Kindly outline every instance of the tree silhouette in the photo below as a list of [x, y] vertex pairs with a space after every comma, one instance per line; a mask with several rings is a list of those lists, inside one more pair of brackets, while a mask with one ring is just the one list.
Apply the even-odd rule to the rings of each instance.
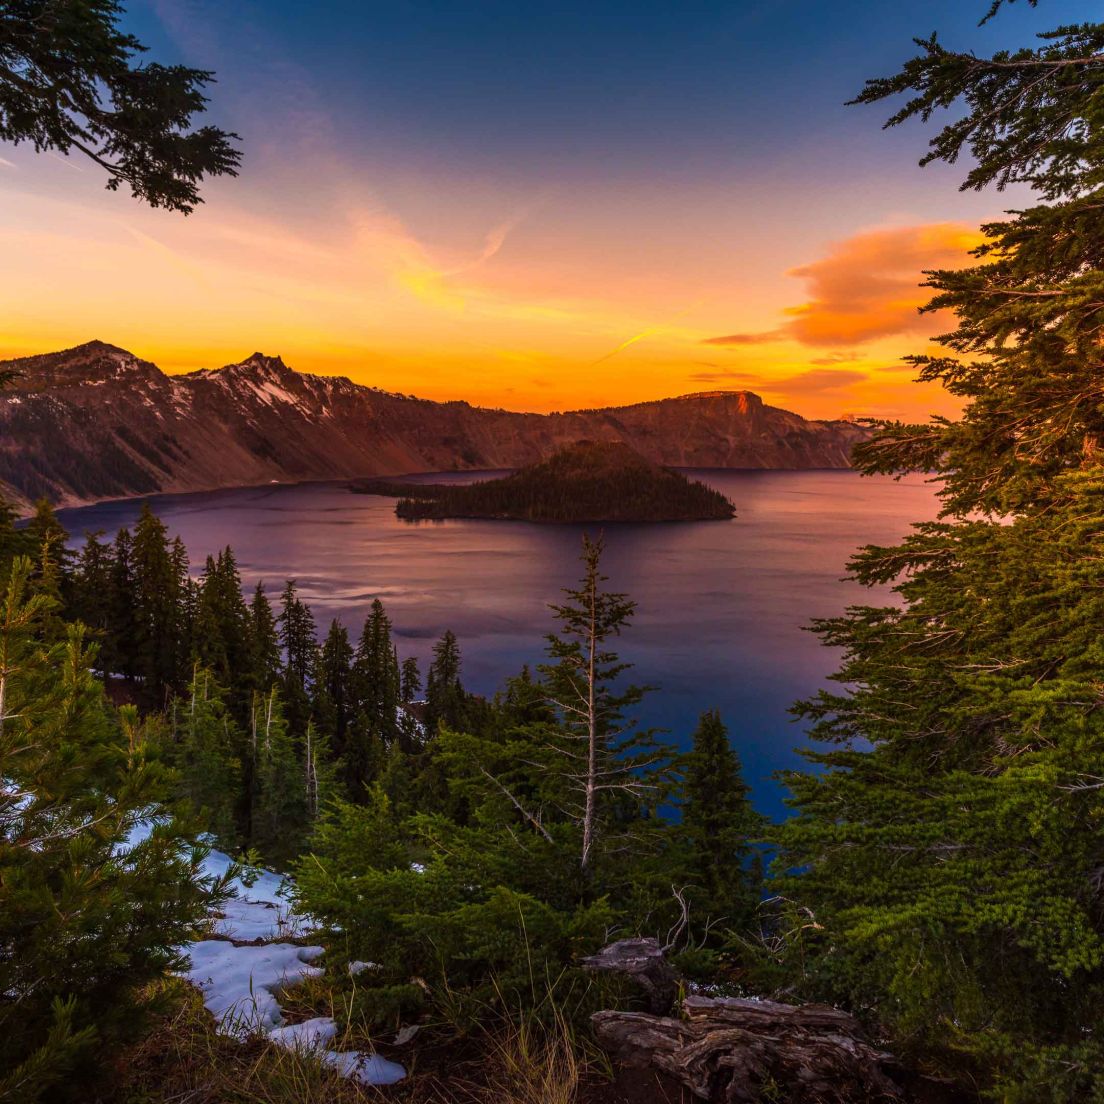
[[212, 72], [179, 65], [141, 64], [137, 59], [146, 49], [135, 37], [118, 30], [124, 8], [115, 0], [16, 0], [0, 5], [0, 139], [17, 144], [29, 141], [37, 151], [80, 152], [107, 171], [110, 191], [126, 183], [133, 196], [155, 206], [188, 213], [201, 201], [197, 185], [207, 176], [236, 175], [241, 155], [231, 142], [239, 136], [208, 125], [190, 130], [194, 117], [206, 111], [205, 86], [213, 80]]

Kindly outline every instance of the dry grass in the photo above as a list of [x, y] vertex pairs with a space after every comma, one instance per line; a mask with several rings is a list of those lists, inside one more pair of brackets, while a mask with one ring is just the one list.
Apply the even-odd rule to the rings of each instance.
[[494, 1092], [491, 1099], [519, 1104], [575, 1104], [588, 1064], [567, 1023], [558, 1016], [551, 1028], [537, 1027], [527, 1020], [513, 1026], [502, 1033], [487, 1037], [490, 1062], [489, 1088]]
[[[335, 1074], [307, 1054], [288, 1050], [259, 1038], [242, 1043], [217, 1033], [197, 991], [180, 981], [168, 983], [177, 1006], [148, 1037], [118, 1064], [111, 1082], [96, 1098], [99, 1104], [383, 1104], [574, 1104], [580, 1103], [584, 1086], [602, 1080], [600, 1065], [579, 1046], [567, 1021], [557, 1016], [548, 1027], [529, 1020], [503, 1024], [462, 1040], [420, 1035], [418, 1047], [386, 1055], [406, 1064], [411, 1075], [401, 1084], [385, 1088], [366, 1087]], [[338, 1046], [363, 1045], [363, 1041], [351, 1038]]]
[[352, 1104], [384, 1100], [380, 1091], [343, 1078], [307, 1055], [257, 1039], [243, 1043], [219, 1034], [197, 991], [182, 982], [170, 982], [178, 1006], [158, 1024], [157, 1028], [119, 1064], [112, 1084], [99, 1099], [124, 1104]]

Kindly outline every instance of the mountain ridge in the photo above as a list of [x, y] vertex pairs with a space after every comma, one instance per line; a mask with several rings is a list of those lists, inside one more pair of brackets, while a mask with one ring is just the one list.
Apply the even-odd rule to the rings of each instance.
[[849, 451], [868, 431], [848, 421], [813, 421], [769, 405], [750, 391], [705, 392], [620, 406], [540, 414], [474, 406], [464, 400], [438, 402], [359, 384], [345, 377], [298, 372], [278, 357], [256, 352], [236, 363], [174, 375], [122, 348], [97, 339], [69, 349], [0, 362], [0, 369], [20, 373], [10, 388], [0, 393], [0, 483], [20, 505], [43, 496], [62, 506], [161, 493], [211, 490], [229, 486], [402, 474], [419, 471], [522, 467], [580, 439], [623, 441], [655, 463], [670, 467], [847, 468]]

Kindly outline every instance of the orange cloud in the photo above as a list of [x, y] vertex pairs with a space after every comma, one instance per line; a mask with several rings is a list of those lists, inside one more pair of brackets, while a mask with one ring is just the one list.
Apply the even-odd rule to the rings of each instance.
[[808, 282], [810, 301], [784, 310], [790, 319], [775, 329], [756, 333], [740, 333], [706, 339], [706, 345], [736, 346], [792, 340], [811, 346], [854, 346], [880, 338], [908, 334], [930, 336], [945, 327], [945, 319], [917, 312], [931, 297], [930, 290], [921, 286], [924, 270], [960, 267], [968, 262], [967, 252], [983, 240], [976, 229], [957, 222], [868, 230], [834, 244], [826, 257], [786, 273]]
[[807, 394], [836, 392], [867, 381], [870, 377], [863, 371], [843, 369], [815, 368], [781, 377], [748, 372], [708, 371], [695, 373], [690, 378], [696, 382], [733, 385], [774, 394]]

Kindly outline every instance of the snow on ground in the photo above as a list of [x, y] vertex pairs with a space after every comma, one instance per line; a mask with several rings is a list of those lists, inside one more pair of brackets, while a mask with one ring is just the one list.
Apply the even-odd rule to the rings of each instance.
[[[405, 1068], [369, 1052], [331, 1049], [337, 1026], [331, 1018], [321, 1017], [287, 1025], [279, 1000], [282, 990], [309, 977], [321, 976], [323, 969], [313, 963], [324, 954], [324, 947], [291, 941], [304, 939], [314, 928], [311, 918], [295, 913], [289, 900], [289, 883], [278, 875], [262, 869], [240, 872], [231, 882], [233, 896], [226, 900], [213, 920], [209, 937], [188, 945], [189, 969], [182, 975], [200, 990], [220, 1032], [242, 1038], [260, 1032], [282, 1046], [312, 1053], [322, 1063], [366, 1084], [388, 1085], [405, 1078]], [[234, 865], [230, 856], [213, 848], [203, 861], [201, 875], [222, 878]], [[137, 823], [118, 852], [124, 854], [149, 836], [155, 817]]]
[[[331, 1018], [321, 1017], [286, 1025], [278, 997], [284, 988], [324, 972], [313, 963], [324, 953], [322, 946], [304, 946], [287, 940], [304, 938], [312, 929], [310, 918], [295, 914], [289, 902], [286, 881], [269, 871], [252, 871], [233, 880], [235, 896], [226, 901], [212, 927], [212, 937], [189, 945], [190, 967], [185, 976], [203, 992], [205, 1006], [213, 1013], [220, 1031], [241, 1037], [261, 1032], [280, 1045], [309, 1052], [326, 1065], [367, 1084], [390, 1085], [406, 1076], [403, 1066], [363, 1051], [331, 1049], [337, 1026]], [[204, 860], [202, 873], [222, 878], [233, 864], [229, 856], [213, 849]]]
[[295, 1049], [306, 1049], [319, 1055], [325, 1064], [334, 1068], [346, 1076], [355, 1076], [366, 1084], [381, 1085], [392, 1084], [402, 1079], [405, 1074], [402, 1066], [376, 1056], [354, 1051], [335, 1051], [326, 1047], [336, 1038], [337, 1026], [331, 1017], [318, 1017], [306, 1021], [277, 1028], [270, 1033], [270, 1038], [282, 1045]]
[[280, 990], [308, 977], [321, 976], [322, 969], [311, 964], [324, 953], [321, 946], [301, 946], [289, 943], [273, 943], [239, 946], [226, 939], [207, 939], [188, 945], [190, 967], [184, 976], [202, 991], [205, 1005], [214, 1016], [221, 1032], [245, 1037], [258, 1032], [267, 1033], [285, 1023], [278, 997]]
[[220, 909], [222, 915], [214, 921], [212, 932], [217, 936], [237, 942], [271, 941], [277, 939], [296, 939], [308, 935], [312, 927], [308, 920], [295, 914], [287, 902], [281, 904], [250, 900], [235, 897], [227, 900]]

